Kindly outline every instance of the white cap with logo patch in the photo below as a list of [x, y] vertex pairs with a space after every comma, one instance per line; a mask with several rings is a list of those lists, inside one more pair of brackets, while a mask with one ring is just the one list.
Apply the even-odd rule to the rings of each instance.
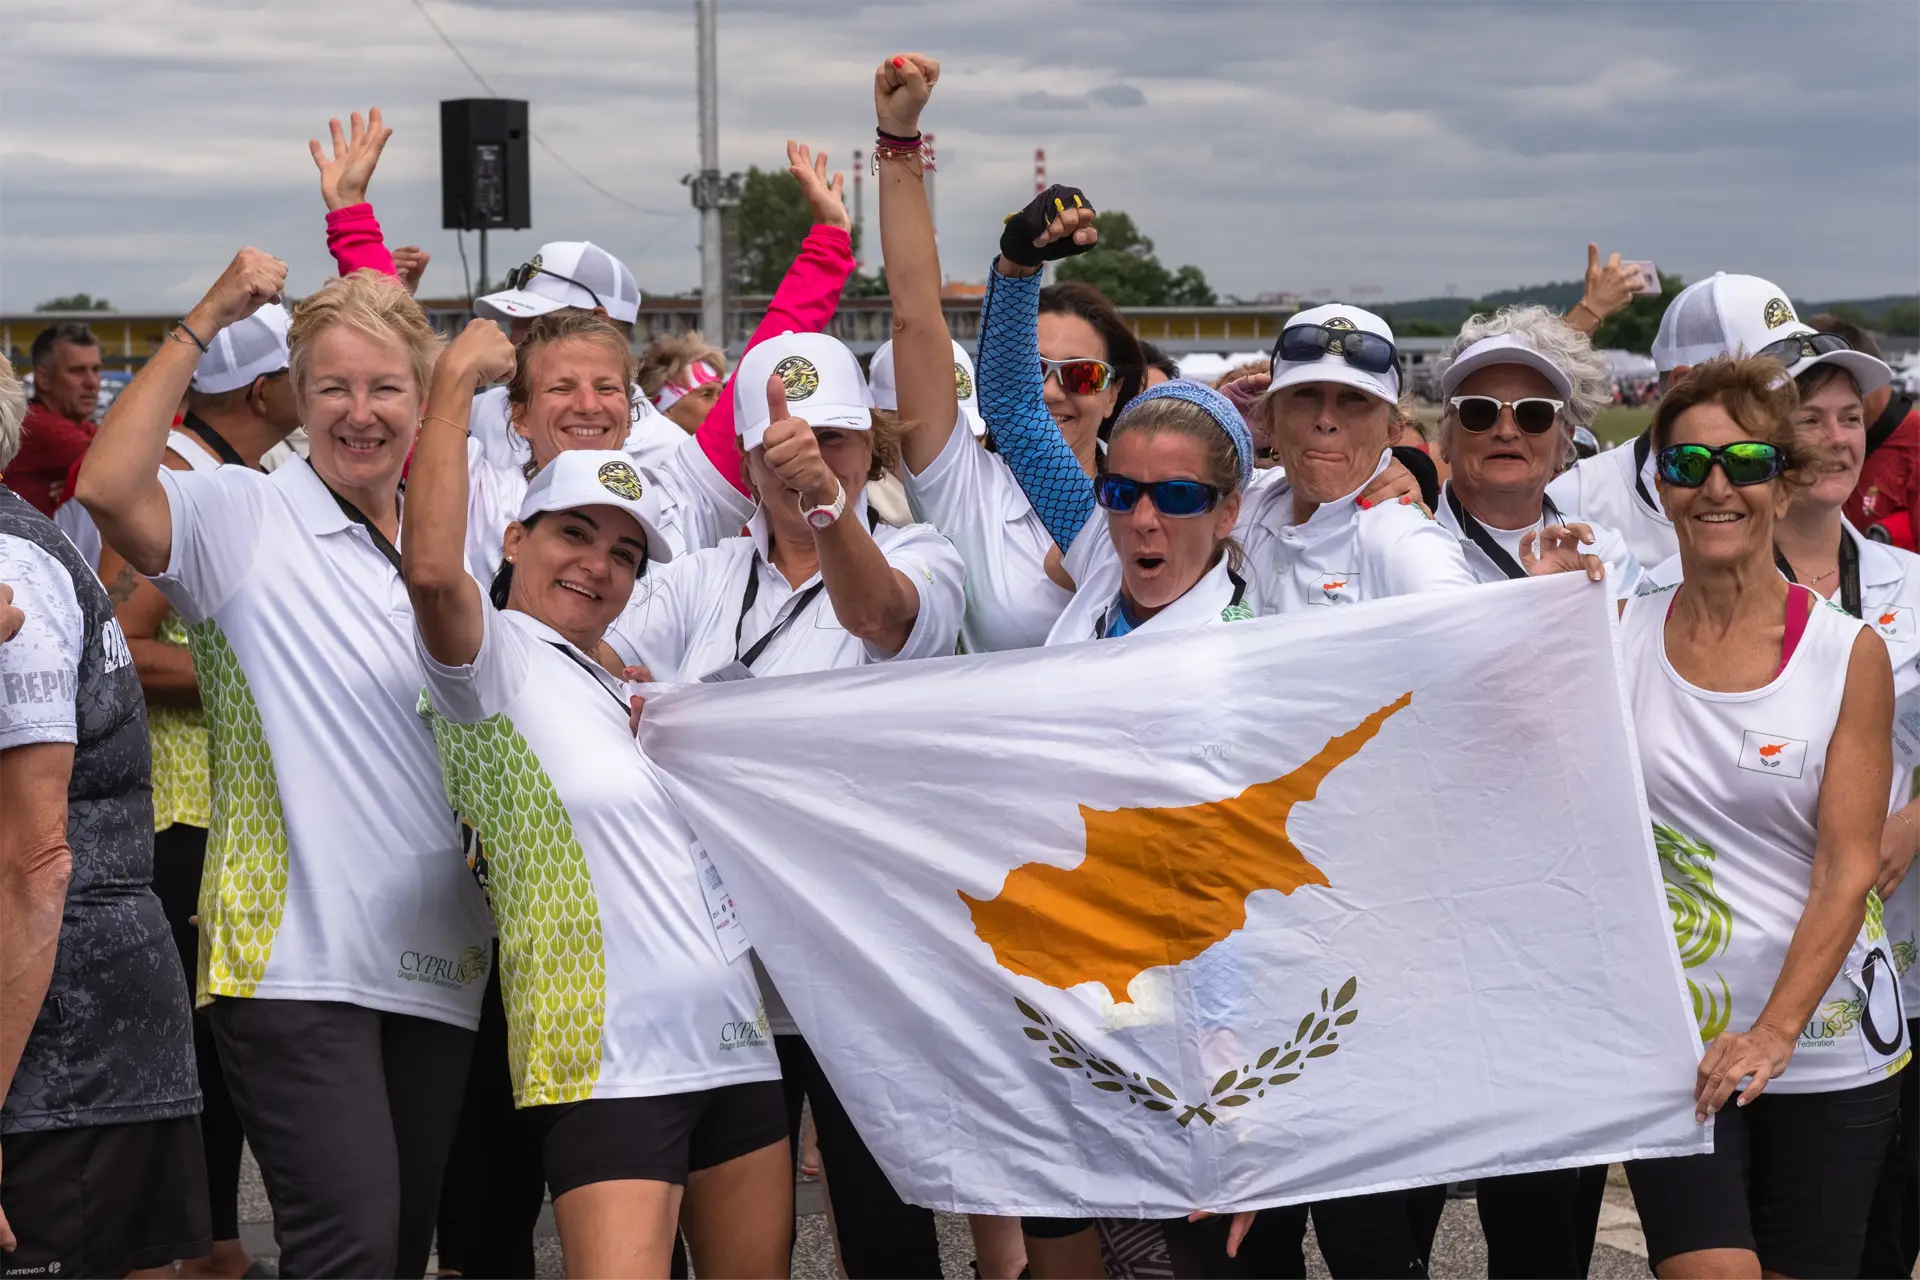
[[1758, 277], [1719, 272], [1684, 288], [1663, 312], [1651, 354], [1660, 373], [1738, 354], [1754, 355], [1773, 342], [1815, 331], [1800, 321], [1786, 293], [1771, 282]]
[[622, 262], [592, 242], [551, 242], [543, 245], [530, 261], [507, 274], [508, 289], [474, 299], [474, 310], [478, 316], [500, 320], [530, 318], [566, 307], [605, 310], [611, 319], [630, 324], [636, 321], [641, 296], [634, 277]]
[[523, 524], [536, 514], [607, 505], [627, 511], [640, 523], [647, 537], [647, 559], [660, 564], [672, 560], [672, 547], [661, 534], [662, 502], [657, 490], [640, 476], [626, 453], [612, 450], [570, 450], [561, 452], [532, 479], [516, 519]]
[[[1277, 343], [1271, 365], [1272, 381], [1268, 391], [1270, 395], [1286, 387], [1308, 383], [1331, 382], [1351, 386], [1390, 403], [1397, 403], [1400, 392], [1400, 380], [1397, 366], [1380, 374], [1349, 364], [1336, 339], [1316, 360], [1288, 361], [1280, 358]], [[1333, 330], [1347, 329], [1373, 334], [1393, 344], [1395, 336], [1384, 318], [1361, 308], [1335, 303], [1312, 308], [1289, 317], [1282, 330], [1318, 326]]]
[[771, 375], [781, 377], [790, 413], [816, 427], [869, 431], [874, 398], [855, 356], [844, 344], [826, 334], [787, 332], [747, 350], [736, 372], [734, 384], [735, 420], [743, 451], [759, 447], [770, 423], [766, 386]]
[[[975, 368], [971, 357], [958, 341], [953, 341], [955, 387], [959, 405], [960, 418], [977, 439], [985, 435], [985, 425], [978, 408]], [[893, 342], [889, 339], [877, 349], [871, 358], [869, 368], [869, 384], [876, 407], [897, 411], [898, 405], [893, 356]]]

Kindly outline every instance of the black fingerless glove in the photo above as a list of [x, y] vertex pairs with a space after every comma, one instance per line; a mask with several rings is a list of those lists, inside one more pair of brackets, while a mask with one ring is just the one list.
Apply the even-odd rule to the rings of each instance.
[[1024, 208], [1006, 219], [1000, 243], [1000, 252], [1010, 261], [1023, 267], [1037, 267], [1048, 261], [1055, 261], [1086, 252], [1097, 246], [1079, 244], [1070, 236], [1054, 241], [1043, 248], [1036, 248], [1033, 242], [1045, 233], [1049, 224], [1064, 211], [1076, 208], [1093, 208], [1079, 189], [1055, 184], [1039, 194]]

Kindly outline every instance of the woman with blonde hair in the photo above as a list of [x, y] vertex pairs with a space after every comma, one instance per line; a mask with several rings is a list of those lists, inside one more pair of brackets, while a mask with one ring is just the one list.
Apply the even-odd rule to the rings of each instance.
[[430, 731], [416, 711], [421, 683], [400, 559], [400, 476], [417, 431], [439, 342], [419, 307], [392, 278], [365, 271], [329, 282], [297, 307], [290, 332], [290, 370], [311, 450], [268, 475], [240, 467], [178, 472], [161, 467], [173, 409], [213, 337], [282, 292], [285, 264], [252, 248], [243, 249], [116, 401], [82, 467], [77, 492], [112, 547], [157, 583], [187, 626], [211, 734], [213, 807], [200, 909], [199, 987], [249, 1142], [263, 1170], [286, 1274], [421, 1276], [489, 967], [487, 904], [466, 868]]
[[664, 335], [653, 340], [641, 354], [636, 377], [641, 390], [661, 412], [689, 433], [696, 430], [720, 397], [727, 369], [726, 356], [697, 329]]

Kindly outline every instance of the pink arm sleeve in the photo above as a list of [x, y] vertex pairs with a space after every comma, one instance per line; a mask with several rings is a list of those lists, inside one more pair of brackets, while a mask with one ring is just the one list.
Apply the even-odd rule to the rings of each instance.
[[[838, 307], [841, 293], [855, 266], [848, 230], [822, 223], [811, 228], [796, 259], [773, 296], [767, 312], [749, 338], [748, 349], [783, 332], [819, 332], [824, 330]], [[704, 453], [723, 477], [742, 493], [747, 493], [735, 427], [732, 373], [719, 398], [696, 433]]]
[[370, 268], [386, 275], [398, 275], [392, 258], [384, 243], [381, 229], [370, 203], [363, 202], [331, 211], [327, 214], [328, 248], [336, 262], [340, 275], [345, 276], [358, 269]]

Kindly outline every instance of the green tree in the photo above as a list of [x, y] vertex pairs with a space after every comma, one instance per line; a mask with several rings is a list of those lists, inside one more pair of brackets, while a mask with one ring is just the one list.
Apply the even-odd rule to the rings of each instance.
[[1662, 316], [1667, 307], [1684, 286], [1683, 278], [1662, 272], [1660, 276], [1661, 292], [1658, 296], [1648, 295], [1635, 297], [1626, 309], [1609, 318], [1593, 336], [1593, 345], [1598, 348], [1621, 349], [1649, 355]]
[[1060, 261], [1056, 275], [1059, 280], [1080, 280], [1094, 286], [1119, 306], [1213, 306], [1218, 298], [1198, 267], [1186, 264], [1170, 272], [1155, 256], [1153, 241], [1143, 234], [1125, 211], [1113, 210], [1096, 214], [1095, 225], [1100, 235], [1097, 247], [1089, 253]]
[[747, 294], [772, 294], [797, 256], [814, 217], [797, 181], [785, 169], [766, 171], [751, 166], [744, 176], [741, 203], [732, 211], [738, 247], [733, 279], [738, 289]]
[[105, 298], [95, 299], [85, 292], [53, 298], [36, 304], [35, 312], [70, 311], [109, 311], [113, 309], [111, 302]]
[[1892, 303], [1887, 309], [1879, 327], [1884, 332], [1891, 335], [1913, 336], [1920, 335], [1920, 299]]

